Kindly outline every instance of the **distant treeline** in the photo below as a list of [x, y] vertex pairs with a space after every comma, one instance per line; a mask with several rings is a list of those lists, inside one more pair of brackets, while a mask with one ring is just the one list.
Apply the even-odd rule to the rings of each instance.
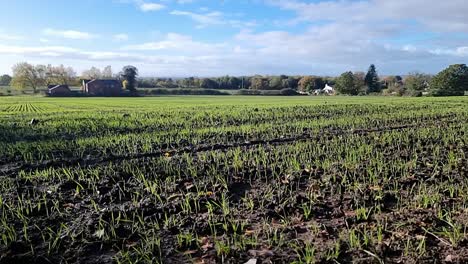
[[416, 72], [409, 73], [403, 77], [398, 75], [391, 75], [380, 78], [374, 65], [370, 65], [367, 73], [363, 72], [345, 72], [337, 77], [326, 77], [309, 75], [305, 76], [289, 76], [285, 75], [273, 76], [262, 76], [258, 75], [237, 77], [229, 76], [209, 78], [199, 78], [193, 77], [177, 79], [167, 78], [140, 78], [138, 81], [138, 88], [179, 88], [218, 89], [226, 90], [239, 89], [239, 94], [247, 94], [251, 95], [266, 94], [255, 91], [264, 91], [273, 90], [278, 91], [282, 90], [284, 92], [278, 94], [286, 94], [294, 95], [293, 91], [297, 91], [302, 93], [315, 93], [328, 85], [333, 87], [337, 94], [358, 95], [376, 94], [403, 96], [421, 96], [425, 94], [437, 96], [464, 95], [465, 91], [468, 91], [468, 67], [464, 64], [456, 64], [450, 66], [436, 75], [432, 75]]
[[181, 78], [176, 79], [172, 78], [139, 78], [138, 86], [142, 88], [178, 88], [182, 87], [189, 88], [220, 89], [224, 90], [245, 89], [272, 90], [279, 90], [285, 88], [299, 89], [299, 82], [304, 76], [288, 76], [284, 75], [276, 76], [264, 76], [256, 75], [254, 76], [242, 76], [238, 77], [232, 76], [228, 76], [208, 78], [199, 78], [195, 77]]
[[[327, 84], [334, 87], [341, 77], [326, 77], [309, 75], [307, 76], [289, 76], [285, 75], [273, 76], [264, 76], [257, 75], [253, 76], [240, 76], [242, 77], [229, 76], [206, 78], [189, 77], [185, 78], [138, 78], [138, 88], [147, 88], [151, 89], [162, 88], [170, 89], [175, 88], [233, 90], [242, 90], [246, 94], [260, 94], [254, 91], [261, 91], [290, 89], [302, 92], [313, 92], [324, 88]], [[355, 87], [358, 93], [379, 92], [390, 87], [399, 86], [403, 86], [404, 82], [402, 76], [388, 76], [377, 80], [376, 88], [370, 91], [366, 85], [365, 78], [366, 74], [362, 72], [351, 73], [355, 82], [352, 86]], [[419, 74], [414, 74], [421, 78], [423, 77], [428, 81], [432, 76]], [[253, 92], [247, 92], [244, 90], [250, 90]], [[409, 80], [409, 83], [413, 81]]]
[[[264, 92], [260, 93], [254, 91], [275, 91], [279, 94], [318, 94], [327, 85], [334, 87], [332, 94], [361, 95], [371, 94], [420, 96], [425, 94], [436, 96], [463, 95], [468, 89], [468, 67], [464, 64], [456, 64], [450, 66], [436, 75], [432, 75], [415, 72], [407, 74], [403, 77], [398, 75], [379, 77], [375, 66], [371, 64], [367, 72], [344, 72], [339, 77], [316, 76], [312, 75], [300, 76], [289, 76], [285, 75], [273, 76], [263, 76], [259, 75], [238, 77], [230, 76], [207, 78], [190, 77], [186, 78], [150, 78], [138, 77], [138, 69], [133, 66], [126, 66], [117, 74], [113, 73], [111, 66], [107, 66], [102, 70], [94, 67], [85, 71], [79, 77], [71, 67], [46, 65], [34, 65], [27, 63], [20, 63], [13, 66], [13, 76], [6, 75], [0, 76], [0, 86], [12, 86], [19, 90], [31, 89], [36, 93], [42, 87], [47, 87], [51, 85], [63, 85], [76, 86], [80, 85], [82, 79], [116, 79], [122, 82], [124, 89], [133, 93], [141, 92], [142, 89], [162, 89], [145, 94], [176, 94], [180, 93], [189, 94], [205, 93], [214, 94], [205, 90], [239, 90], [238, 94], [269, 94]], [[166, 91], [175, 88], [183, 88], [186, 90], [172, 91]], [[190, 89], [201, 89], [198, 91], [190, 91]], [[140, 88], [138, 92], [136, 88]]]

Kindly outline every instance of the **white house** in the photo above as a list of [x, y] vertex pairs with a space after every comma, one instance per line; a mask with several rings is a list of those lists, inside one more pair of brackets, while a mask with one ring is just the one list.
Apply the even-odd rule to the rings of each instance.
[[334, 87], [332, 87], [327, 84], [326, 84], [325, 88], [322, 89], [322, 92], [329, 95], [334, 93], [335, 92], [333, 88]]

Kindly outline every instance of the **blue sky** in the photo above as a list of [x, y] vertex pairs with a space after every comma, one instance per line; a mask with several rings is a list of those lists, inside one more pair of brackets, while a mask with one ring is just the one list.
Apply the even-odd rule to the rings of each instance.
[[381, 74], [405, 74], [411, 71], [436, 73], [450, 64], [468, 62], [468, 2], [461, 0], [440, 1], [432, 0], [326, 0], [130, 0], [86, 0], [74, 1], [52, 0], [14, 0], [3, 6], [0, 21], [0, 72], [10, 73], [12, 64], [23, 61], [40, 64], [61, 64], [74, 67], [78, 74], [92, 66], [103, 68], [107, 65], [112, 65], [115, 72], [128, 63], [137, 66], [142, 76], [203, 76], [272, 74], [302, 74], [337, 75], [347, 70], [365, 71], [370, 63], [374, 63]]

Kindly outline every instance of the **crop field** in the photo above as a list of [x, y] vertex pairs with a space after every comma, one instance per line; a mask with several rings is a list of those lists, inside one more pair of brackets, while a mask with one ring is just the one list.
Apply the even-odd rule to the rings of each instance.
[[0, 263], [324, 263], [468, 263], [468, 97], [436, 98], [334, 97], [208, 97], [107, 98], [44, 98], [18, 97], [0, 98]]

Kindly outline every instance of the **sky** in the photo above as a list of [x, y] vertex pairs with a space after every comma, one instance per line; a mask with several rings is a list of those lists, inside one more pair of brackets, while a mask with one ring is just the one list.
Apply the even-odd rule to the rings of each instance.
[[140, 76], [169, 77], [185, 77], [189, 76], [210, 77], [225, 75], [323, 75], [334, 76], [346, 71], [366, 71], [370, 64], [375, 64], [381, 75], [398, 74], [403, 75], [414, 71], [436, 73], [451, 64], [468, 62], [468, 1], [464, 0], [288, 0], [73, 0], [15, 0], [3, 5], [0, 20], [0, 73], [11, 73], [11, 66], [19, 62], [72, 66], [78, 74], [93, 66], [101, 68], [111, 64], [115, 72], [127, 65], [134, 65], [140, 70]]

